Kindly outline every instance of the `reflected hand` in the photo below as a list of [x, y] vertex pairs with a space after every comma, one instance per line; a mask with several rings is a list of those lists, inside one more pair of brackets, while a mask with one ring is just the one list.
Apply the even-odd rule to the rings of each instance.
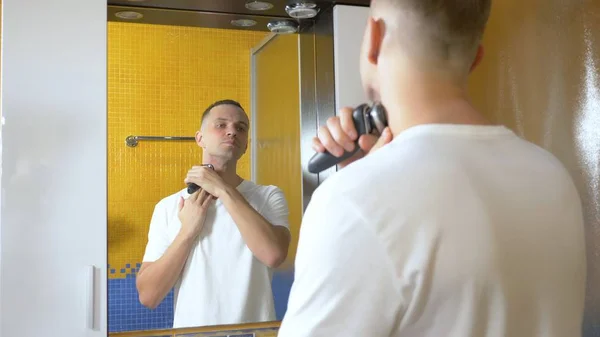
[[212, 169], [208, 167], [204, 166], [195, 166], [189, 170], [187, 175], [184, 181], [186, 184], [193, 183], [199, 186], [203, 190], [207, 192], [215, 198], [219, 198], [227, 186], [223, 179], [219, 175], [219, 174]]
[[[313, 137], [312, 147], [314, 151], [321, 153], [327, 151], [338, 158], [343, 155], [345, 151], [352, 151], [356, 147], [355, 142], [358, 136], [352, 116], [353, 112], [352, 108], [347, 107], [341, 109], [338, 116], [328, 118], [326, 125], [319, 128], [318, 133], [318, 137]], [[373, 152], [391, 141], [393, 137], [388, 127], [386, 127], [381, 136], [371, 135], [361, 135], [357, 142], [361, 150], [356, 152], [353, 156], [337, 165], [341, 168], [363, 157], [368, 153]]]
[[178, 211], [178, 216], [181, 222], [181, 233], [190, 237], [195, 238], [199, 235], [204, 225], [208, 208], [213, 200], [212, 196], [204, 190], [199, 190], [191, 195], [186, 201], [180, 196]]

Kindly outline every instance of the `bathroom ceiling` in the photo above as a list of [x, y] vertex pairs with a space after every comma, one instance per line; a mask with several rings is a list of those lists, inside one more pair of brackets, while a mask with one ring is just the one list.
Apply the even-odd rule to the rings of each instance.
[[[285, 11], [285, 6], [290, 3], [303, 2], [300, 0], [296, 1], [284, 0], [261, 0], [274, 5], [271, 9], [260, 11], [248, 10], [245, 5], [247, 0], [108, 0], [108, 21], [130, 22], [152, 24], [190, 26], [212, 28], [237, 29], [268, 31], [267, 23], [276, 19], [291, 19]], [[369, 6], [371, 0], [315, 0], [317, 1], [306, 1], [316, 3], [321, 11], [335, 4]], [[249, 19], [256, 22], [255, 26], [247, 27], [232, 26], [232, 21], [240, 19]], [[132, 18], [126, 19], [115, 16], [119, 12], [132, 11], [142, 14], [140, 18]], [[300, 20], [301, 27], [306, 20]]]

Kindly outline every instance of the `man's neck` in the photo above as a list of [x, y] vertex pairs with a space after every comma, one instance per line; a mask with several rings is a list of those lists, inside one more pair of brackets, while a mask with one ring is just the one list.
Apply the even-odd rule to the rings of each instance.
[[217, 157], [207, 155], [203, 155], [203, 164], [209, 164], [213, 165], [215, 170], [227, 184], [233, 187], [237, 187], [244, 179], [237, 175], [237, 161], [231, 160], [227, 160]]
[[492, 124], [474, 108], [469, 99], [465, 88], [447, 81], [424, 78], [414, 81], [401, 81], [402, 77], [397, 77], [382, 87], [381, 100], [387, 111], [389, 126], [394, 136], [413, 126], [424, 124], [452, 124], [485, 125]]

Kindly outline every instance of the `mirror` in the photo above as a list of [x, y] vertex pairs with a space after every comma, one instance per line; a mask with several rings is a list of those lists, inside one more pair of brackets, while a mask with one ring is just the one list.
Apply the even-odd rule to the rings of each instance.
[[[293, 264], [303, 206], [300, 154], [300, 126], [298, 34], [277, 35], [268, 31], [267, 24], [286, 17], [285, 1], [271, 1], [274, 7], [250, 17], [250, 9], [227, 7], [225, 1], [199, 2], [169, 1], [170, 10], [160, 9], [160, 1], [132, 2], [109, 2], [108, 21], [108, 328], [110, 335], [127, 332], [280, 321], [285, 313], [293, 275]], [[229, 174], [220, 174], [245, 201], [223, 197], [208, 203], [204, 226], [197, 236], [183, 238], [178, 213], [179, 196], [189, 197], [184, 179], [194, 165], [213, 163], [217, 172], [227, 165]], [[250, 207], [265, 220], [250, 223], [247, 209], [234, 214], [229, 210]], [[268, 247], [277, 247], [288, 255], [284, 261], [268, 253]], [[201, 126], [202, 114], [210, 105], [221, 100], [234, 100], [210, 109]], [[163, 297], [159, 288], [173, 281]], [[142, 286], [139, 275], [151, 271]], [[225, 135], [229, 142], [215, 144]], [[146, 298], [141, 298], [139, 289], [145, 289]], [[226, 14], [227, 10], [243, 14]]]

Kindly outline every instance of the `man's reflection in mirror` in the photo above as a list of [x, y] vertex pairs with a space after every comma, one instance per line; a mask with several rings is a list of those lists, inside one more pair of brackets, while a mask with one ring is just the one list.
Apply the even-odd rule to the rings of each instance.
[[196, 144], [202, 148], [202, 164], [211, 164], [215, 170], [205, 166], [194, 166], [188, 172], [184, 182], [197, 184], [201, 188], [190, 195], [185, 188], [160, 200], [155, 206], [150, 225], [147, 244], [142, 265], [137, 277], [137, 286], [140, 302], [151, 309], [157, 307], [174, 287], [174, 328], [270, 321], [276, 320], [271, 284], [272, 270], [282, 264], [286, 258], [290, 241], [287, 201], [281, 189], [275, 186], [260, 186], [237, 175], [237, 164], [248, 148], [249, 119], [241, 104], [232, 100], [221, 100], [210, 105], [204, 112], [201, 119], [201, 127], [195, 136]]

